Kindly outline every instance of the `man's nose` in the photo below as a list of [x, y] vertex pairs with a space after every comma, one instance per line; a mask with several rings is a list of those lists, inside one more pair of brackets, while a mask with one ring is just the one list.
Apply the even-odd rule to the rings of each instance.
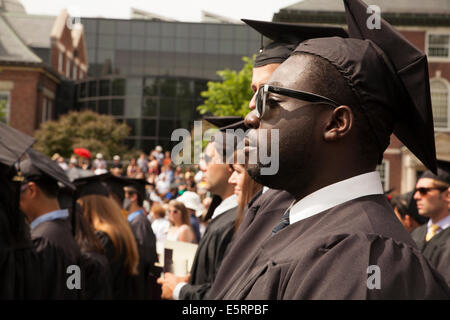
[[244, 122], [246, 126], [247, 127], [253, 129], [258, 129], [260, 124], [260, 119], [257, 117], [256, 112], [257, 111], [253, 110], [249, 113], [248, 113], [246, 117]]
[[253, 110], [256, 108], [256, 96], [257, 92], [255, 92], [252, 98], [249, 103], [249, 107], [252, 111]]

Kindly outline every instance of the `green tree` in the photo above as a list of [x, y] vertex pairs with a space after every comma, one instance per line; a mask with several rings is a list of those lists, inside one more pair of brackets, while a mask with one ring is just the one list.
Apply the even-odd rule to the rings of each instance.
[[221, 78], [222, 80], [218, 82], [211, 81], [207, 83], [208, 89], [205, 91], [201, 92], [201, 96], [206, 99], [203, 105], [198, 106], [197, 109], [201, 114], [210, 114], [216, 116], [240, 116], [244, 117], [249, 112], [248, 105], [253, 93], [251, 89], [251, 85], [253, 61], [250, 57], [243, 57], [244, 67], [238, 72], [227, 69], [216, 72]]
[[100, 115], [91, 111], [85, 111], [81, 112], [72, 112], [66, 115], [62, 116], [56, 121], [48, 121], [41, 125], [41, 127], [35, 134], [36, 143], [35, 148], [50, 157], [55, 153], [59, 153], [62, 157], [70, 157], [74, 148], [86, 148], [92, 153], [102, 153], [106, 159], [110, 159], [113, 155], [118, 154], [122, 155], [128, 151], [127, 147], [123, 144], [123, 140], [129, 135], [130, 129], [125, 123], [121, 123], [115, 120], [112, 116], [104, 115]]

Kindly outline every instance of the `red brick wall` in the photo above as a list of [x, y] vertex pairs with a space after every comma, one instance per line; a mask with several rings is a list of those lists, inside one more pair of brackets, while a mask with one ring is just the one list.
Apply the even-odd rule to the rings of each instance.
[[384, 157], [385, 160], [389, 161], [389, 189], [390, 189], [394, 188], [395, 190], [390, 194], [395, 196], [396, 195], [401, 193], [401, 175], [402, 169], [401, 167], [402, 163], [401, 158], [401, 154], [385, 154]]
[[420, 50], [425, 51], [425, 38], [426, 32], [424, 31], [417, 31], [401, 30], [401, 34], [403, 35]]
[[441, 71], [441, 78], [445, 78], [446, 80], [450, 82], [450, 62], [429, 62], [429, 73], [430, 79], [434, 78], [436, 75], [436, 71]]
[[37, 96], [37, 87], [39, 75], [36, 71], [13, 70], [3, 69], [3, 70], [0, 74], [0, 80], [14, 81], [14, 87], [10, 94], [10, 125], [26, 134], [31, 135], [33, 134], [35, 127]]
[[22, 132], [29, 135], [33, 135], [35, 130], [37, 129], [42, 117], [42, 111], [43, 93], [38, 91], [38, 83], [52, 92], [56, 93], [57, 84], [50, 78], [36, 69], [26, 68], [17, 68], [13, 69], [0, 67], [0, 81], [3, 80], [14, 82], [14, 87], [10, 94], [10, 125]]

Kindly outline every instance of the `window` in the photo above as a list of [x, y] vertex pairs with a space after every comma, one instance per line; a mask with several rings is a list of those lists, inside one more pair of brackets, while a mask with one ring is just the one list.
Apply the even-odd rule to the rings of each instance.
[[52, 116], [52, 100], [46, 97], [43, 97], [42, 112], [41, 124], [49, 120], [51, 120]]
[[9, 123], [9, 108], [10, 110], [9, 97], [10, 96], [9, 92], [6, 92], [0, 91], [0, 121], [7, 124]]
[[93, 81], [89, 81], [89, 97], [96, 97], [97, 95], [97, 83], [94, 79]]
[[73, 66], [72, 75], [73, 80], [77, 80], [77, 66], [74, 62]]
[[99, 95], [102, 96], [109, 96], [110, 94], [110, 81], [108, 80], [100, 80], [99, 85]]
[[121, 96], [125, 95], [125, 79], [114, 79], [112, 82], [112, 95], [115, 96]]
[[389, 176], [390, 172], [389, 167], [389, 161], [387, 160], [383, 160], [381, 164], [377, 166], [376, 170], [379, 172], [381, 181], [383, 188], [384, 191], [388, 191], [389, 189]]
[[58, 57], [58, 71], [62, 73], [63, 73], [63, 53], [61, 52], [59, 52]]
[[66, 77], [69, 78], [70, 78], [70, 69], [71, 63], [69, 59], [67, 57], [66, 59]]
[[100, 100], [99, 102], [98, 113], [101, 114], [110, 114], [109, 105], [110, 100]]
[[114, 116], [123, 116], [124, 114], [124, 100], [120, 99], [113, 99], [111, 103], [112, 103], [112, 110], [111, 114]]
[[450, 58], [450, 34], [428, 34], [428, 53], [429, 57], [438, 58]]
[[449, 102], [449, 90], [448, 86], [444, 81], [436, 79], [431, 81], [430, 82], [431, 96], [432, 102], [432, 106], [434, 125], [436, 129], [449, 129]]

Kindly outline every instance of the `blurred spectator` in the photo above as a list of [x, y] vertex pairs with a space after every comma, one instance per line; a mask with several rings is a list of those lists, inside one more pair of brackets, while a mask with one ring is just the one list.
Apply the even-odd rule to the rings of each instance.
[[162, 171], [164, 171], [169, 180], [169, 181], [171, 184], [174, 180], [174, 174], [172, 168], [168, 166], [163, 166], [162, 169]]
[[172, 200], [177, 198], [178, 196], [178, 186], [175, 184], [171, 184], [170, 189], [170, 191], [164, 196], [165, 200]]
[[189, 214], [190, 218], [190, 222], [193, 229], [198, 242], [200, 241], [201, 236], [199, 222], [197, 217], [201, 217], [203, 213], [204, 208], [201, 202], [200, 196], [196, 193], [189, 191], [185, 191], [183, 195], [177, 198], [177, 201], [183, 203], [187, 210]]
[[163, 164], [162, 162], [163, 166], [170, 167], [172, 164], [171, 155], [170, 151], [166, 151], [164, 155]]
[[159, 174], [159, 164], [157, 160], [153, 154], [152, 153], [149, 157], [150, 160], [148, 164], [148, 173], [151, 174]]
[[94, 172], [96, 175], [100, 175], [108, 172], [104, 164], [103, 163], [99, 163], [97, 167]]
[[70, 159], [69, 164], [69, 168], [77, 168], [79, 167], [77, 157], [73, 155]]
[[101, 163], [105, 169], [107, 168], [107, 164], [103, 157], [104, 156], [100, 153], [97, 153], [96, 158], [93, 162], [92, 166], [93, 166], [94, 169], [96, 169], [98, 168]]
[[67, 163], [66, 163], [64, 158], [57, 153], [55, 153], [52, 158], [52, 160], [56, 161], [61, 168], [66, 171], [70, 168], [69, 167]]
[[155, 189], [155, 185], [152, 183], [149, 184], [146, 191], [149, 199], [153, 202], [161, 203], [163, 202], [162, 200], [157, 193]]
[[169, 221], [166, 217], [166, 211], [162, 205], [155, 202], [152, 206], [150, 211], [150, 215], [152, 219], [152, 228], [158, 242], [165, 242], [170, 225]]
[[191, 171], [187, 171], [185, 174], [185, 178], [188, 191], [196, 192], [196, 185], [194, 180], [194, 176], [192, 172]]
[[191, 226], [188, 212], [184, 204], [175, 200], [169, 201], [169, 220], [171, 225], [168, 231], [166, 239], [172, 241], [180, 241], [193, 243], [197, 243], [196, 238]]
[[[81, 169], [85, 170], [89, 170], [91, 169], [91, 165], [89, 160], [87, 159], [82, 159], [81, 162]], [[105, 165], [106, 167], [106, 164]]]
[[165, 171], [167, 170], [163, 166], [161, 174], [157, 177], [156, 182], [156, 187], [157, 191], [160, 195], [164, 195], [169, 191], [170, 185], [170, 180]]
[[138, 171], [138, 165], [136, 163], [136, 159], [134, 158], [132, 158], [129, 165], [128, 164], [127, 173], [127, 177], [134, 178], [135, 178]]
[[137, 162], [137, 163], [142, 173], [147, 173], [148, 169], [148, 161], [145, 154], [143, 153], [141, 153], [139, 158]]
[[119, 176], [123, 174], [123, 166], [121, 162], [121, 159], [119, 155], [114, 155], [113, 160], [113, 162], [111, 166], [111, 171], [114, 175]]
[[161, 146], [157, 146], [154, 151], [153, 150], [151, 154], [155, 157], [155, 158], [158, 162], [159, 166], [161, 166], [163, 161], [164, 156], [162, 152], [163, 150]]

